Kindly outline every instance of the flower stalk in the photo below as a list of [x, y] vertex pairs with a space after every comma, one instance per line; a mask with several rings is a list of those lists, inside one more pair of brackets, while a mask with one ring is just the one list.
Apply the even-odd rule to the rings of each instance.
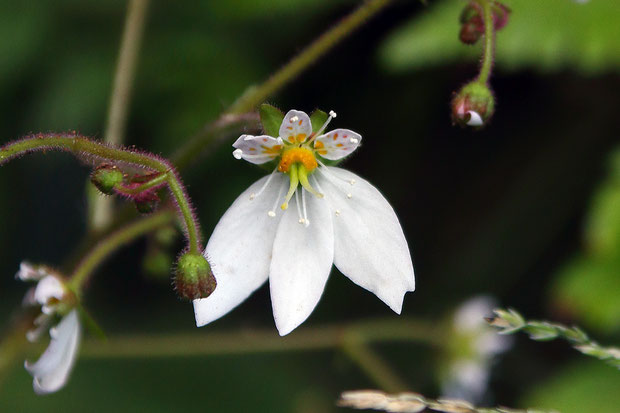
[[548, 341], [560, 338], [569, 342], [574, 348], [582, 353], [602, 360], [615, 367], [620, 369], [620, 348], [616, 347], [604, 347], [595, 342], [583, 331], [577, 327], [569, 327], [561, 324], [544, 321], [533, 321], [525, 320], [523, 316], [514, 309], [494, 309], [495, 316], [486, 319], [490, 325], [499, 329], [501, 334], [511, 334], [522, 331], [529, 335], [532, 340], [541, 341]]
[[[34, 151], [55, 150], [65, 151], [73, 154], [79, 158], [84, 158], [94, 161], [114, 162], [118, 165], [128, 164], [160, 173], [162, 178], [168, 186], [183, 219], [184, 227], [188, 242], [188, 252], [196, 254], [201, 253], [202, 249], [199, 231], [199, 224], [193, 213], [190, 201], [177, 172], [173, 165], [168, 161], [146, 152], [139, 152], [134, 150], [117, 148], [112, 146], [90, 140], [82, 136], [69, 134], [39, 134], [6, 144], [0, 150], [0, 166], [12, 159]], [[156, 182], [153, 186], [160, 183]]]

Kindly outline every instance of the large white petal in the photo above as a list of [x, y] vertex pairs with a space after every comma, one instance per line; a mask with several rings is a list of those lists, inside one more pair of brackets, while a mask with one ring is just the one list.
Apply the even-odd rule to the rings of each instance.
[[408, 246], [398, 219], [393, 209], [377, 189], [365, 180], [346, 170], [327, 166], [327, 171], [323, 170], [314, 174], [332, 209], [335, 238], [335, 246], [334, 263], [338, 269], [355, 283], [372, 292], [389, 306], [394, 311], [400, 315], [405, 292], [415, 290], [413, 266]]
[[81, 328], [76, 309], [68, 313], [55, 328], [49, 331], [52, 338], [50, 344], [36, 363], [32, 364], [26, 362], [25, 367], [34, 376], [33, 385], [34, 391], [38, 394], [45, 394], [57, 391], [65, 385], [77, 357], [77, 351], [81, 336]]
[[307, 218], [311, 222], [309, 226], [300, 225], [297, 210], [297, 199], [293, 199], [280, 223], [275, 239], [269, 279], [274, 319], [280, 335], [286, 335], [306, 320], [320, 299], [332, 266], [334, 249], [334, 234], [328, 206], [324, 200], [306, 193]]
[[[261, 179], [252, 185], [237, 198], [218, 223], [207, 245], [205, 253], [217, 282], [216, 290], [207, 298], [194, 300], [194, 309], [197, 326], [202, 326], [220, 318], [246, 299], [249, 295], [263, 284], [268, 278], [273, 242], [282, 213], [279, 207], [282, 200], [278, 202], [279, 194], [283, 196], [288, 180], [285, 175], [277, 173]], [[269, 178], [273, 179], [261, 194], [261, 189]], [[273, 209], [275, 213], [274, 217], [269, 216], [268, 212]], [[251, 199], [252, 193], [257, 195]]]

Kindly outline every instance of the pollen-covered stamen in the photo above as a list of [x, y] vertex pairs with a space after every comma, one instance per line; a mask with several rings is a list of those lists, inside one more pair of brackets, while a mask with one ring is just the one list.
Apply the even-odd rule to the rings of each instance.
[[288, 207], [288, 203], [294, 194], [299, 184], [298, 169], [298, 164], [294, 163], [289, 167], [288, 172], [290, 181], [289, 190], [285, 198], [285, 202], [281, 204], [281, 210], [286, 210]]
[[337, 113], [332, 110], [330, 110], [328, 119], [325, 122], [317, 132], [313, 134], [312, 138], [309, 141], [309, 143], [313, 142], [315, 138], [321, 135], [331, 121], [333, 119], [337, 117]]
[[240, 160], [242, 159], [243, 151], [241, 149], [237, 149], [232, 152], [234, 158], [238, 160]]

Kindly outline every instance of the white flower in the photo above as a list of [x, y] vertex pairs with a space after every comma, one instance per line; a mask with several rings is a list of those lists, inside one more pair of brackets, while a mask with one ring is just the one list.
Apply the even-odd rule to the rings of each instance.
[[71, 371], [75, 362], [78, 348], [81, 336], [81, 328], [77, 313], [75, 309], [64, 316], [58, 325], [50, 329], [51, 342], [37, 362], [33, 363], [25, 362], [25, 367], [33, 377], [33, 387], [36, 394], [45, 394], [54, 392], [60, 390], [67, 382]]
[[456, 336], [453, 341], [458, 347], [453, 349], [458, 356], [451, 358], [442, 387], [444, 396], [467, 399], [472, 402], [477, 402], [482, 399], [487, 389], [492, 361], [498, 355], [509, 349], [512, 343], [511, 337], [500, 335], [485, 323], [484, 316], [491, 316], [497, 303], [489, 296], [478, 296], [468, 300], [461, 305], [454, 314], [453, 325]]
[[45, 394], [57, 391], [65, 385], [76, 359], [81, 335], [81, 327], [76, 308], [72, 309], [63, 317], [57, 326], [49, 328], [52, 321], [58, 314], [59, 308], [65, 304], [67, 293], [66, 289], [59, 277], [46, 267], [41, 266], [35, 267], [24, 261], [15, 277], [25, 281], [38, 281], [37, 285], [29, 290], [24, 300], [24, 305], [40, 305], [42, 313], [34, 320], [35, 328], [27, 332], [26, 337], [31, 342], [38, 340], [48, 328], [51, 338], [50, 344], [36, 363], [25, 362], [25, 368], [33, 377], [33, 387], [36, 394]]
[[202, 326], [220, 318], [242, 302], [268, 279], [275, 322], [280, 335], [286, 335], [306, 320], [320, 299], [333, 264], [352, 281], [375, 294], [395, 312], [400, 314], [405, 293], [414, 290], [414, 273], [408, 246], [398, 220], [392, 208], [376, 188], [363, 179], [344, 169], [325, 166], [321, 159], [338, 160], [348, 155], [358, 147], [362, 139], [360, 135], [347, 129], [337, 129], [322, 135], [325, 125], [336, 115], [332, 112], [322, 127], [314, 134], [308, 114], [291, 109], [285, 116], [278, 137], [242, 135], [234, 144], [234, 157], [258, 164], [278, 159], [278, 166], [270, 175], [259, 180], [241, 194], [220, 220], [209, 241], [205, 251], [218, 284], [212, 296], [194, 301], [196, 324]]

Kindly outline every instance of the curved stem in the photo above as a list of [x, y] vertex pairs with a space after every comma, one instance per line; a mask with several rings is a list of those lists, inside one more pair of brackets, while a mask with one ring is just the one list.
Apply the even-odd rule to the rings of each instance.
[[127, 244], [136, 238], [155, 229], [168, 224], [174, 219], [174, 214], [168, 210], [161, 210], [121, 228], [104, 239], [84, 257], [75, 269], [69, 280], [69, 286], [76, 295], [80, 296], [84, 285], [94, 270], [107, 258], [120, 247]]
[[488, 82], [492, 68], [494, 59], [495, 39], [494, 20], [491, 1], [487, 0], [481, 0], [479, 3], [483, 10], [483, 16], [485, 32], [484, 37], [484, 48], [482, 62], [478, 82], [485, 84]]
[[[276, 92], [304, 71], [350, 34], [359, 28], [369, 19], [389, 5], [394, 0], [367, 0], [350, 14], [324, 33], [260, 85], [251, 87], [229, 107], [214, 125], [227, 120], [235, 115], [239, 115], [251, 111], [259, 104]], [[188, 165], [194, 159], [201, 154], [206, 147], [216, 141], [211, 127], [207, 126], [181, 147], [171, 159], [181, 169]]]
[[166, 181], [183, 218], [188, 239], [189, 249], [193, 254], [202, 250], [199, 234], [199, 224], [193, 213], [188, 196], [174, 167], [167, 161], [149, 153], [126, 149], [120, 149], [90, 140], [84, 137], [71, 135], [40, 134], [35, 136], [12, 142], [0, 148], [0, 165], [16, 157], [39, 150], [60, 150], [69, 152], [82, 158], [111, 161], [130, 164], [159, 172], [166, 176]]
[[166, 183], [168, 179], [167, 173], [165, 174], [161, 174], [148, 181], [141, 185], [133, 188], [125, 186], [120, 186], [114, 187], [116, 191], [124, 195], [137, 195], [141, 193], [150, 189], [156, 188]]

